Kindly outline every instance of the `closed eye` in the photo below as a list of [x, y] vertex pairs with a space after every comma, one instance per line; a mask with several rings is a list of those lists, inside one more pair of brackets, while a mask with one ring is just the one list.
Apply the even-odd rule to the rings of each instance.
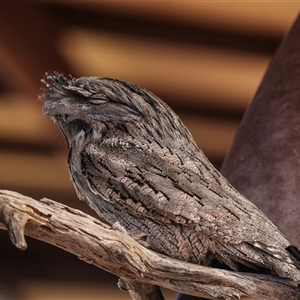
[[93, 104], [97, 104], [95, 105], [107, 103], [107, 100], [106, 99], [96, 98], [92, 99], [94, 98], [89, 98], [89, 102]]

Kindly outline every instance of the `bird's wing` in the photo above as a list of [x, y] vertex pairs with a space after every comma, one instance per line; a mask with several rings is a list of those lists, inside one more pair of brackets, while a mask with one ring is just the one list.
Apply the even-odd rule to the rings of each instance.
[[131, 214], [167, 223], [178, 223], [184, 226], [192, 227], [208, 236], [233, 244], [244, 242], [259, 245], [279, 245], [284, 248], [288, 246], [288, 242], [260, 210], [235, 190], [214, 168], [200, 150], [197, 157], [190, 158], [184, 155], [179, 155], [153, 141], [150, 143], [139, 139], [138, 145], [135, 141], [112, 140], [100, 145], [89, 144], [82, 155], [89, 170], [85, 174], [91, 187], [102, 195], [107, 195], [107, 200], [112, 202], [119, 208], [127, 211]]

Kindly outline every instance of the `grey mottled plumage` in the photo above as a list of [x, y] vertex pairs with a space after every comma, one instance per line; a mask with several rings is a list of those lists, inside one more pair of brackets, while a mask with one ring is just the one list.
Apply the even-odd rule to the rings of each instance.
[[57, 124], [66, 139], [69, 149], [68, 161], [71, 178], [79, 198], [86, 201], [102, 219], [115, 226], [125, 229], [127, 233], [147, 243], [154, 250], [178, 259], [206, 265], [210, 265], [214, 258], [236, 270], [241, 265], [271, 269], [282, 276], [286, 276], [300, 284], [299, 260], [300, 254], [283, 236], [261, 211], [233, 188], [221, 174], [214, 168], [194, 142], [191, 135], [175, 113], [161, 100], [151, 93], [135, 85], [116, 80], [95, 77], [67, 78], [57, 72], [45, 79], [46, 88], [41, 98], [45, 100], [43, 112]]

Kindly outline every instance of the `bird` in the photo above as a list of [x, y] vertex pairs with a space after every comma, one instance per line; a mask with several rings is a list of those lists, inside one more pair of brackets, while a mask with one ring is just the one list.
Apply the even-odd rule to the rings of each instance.
[[131, 83], [115, 79], [100, 77], [84, 77], [76, 78], [56, 72], [45, 75], [43, 81], [43, 91], [39, 97], [43, 102], [43, 113], [58, 126], [66, 141], [68, 149], [68, 162], [70, 177], [79, 199], [85, 201], [98, 215], [99, 219], [124, 232], [155, 252], [180, 260], [211, 267], [213, 261], [217, 261], [238, 272], [243, 266], [256, 270], [262, 268], [273, 272], [282, 277], [287, 277], [296, 284], [300, 284], [300, 251], [288, 241], [262, 211], [234, 188], [209, 161], [195, 142], [191, 134], [180, 119], [166, 103], [149, 91]]

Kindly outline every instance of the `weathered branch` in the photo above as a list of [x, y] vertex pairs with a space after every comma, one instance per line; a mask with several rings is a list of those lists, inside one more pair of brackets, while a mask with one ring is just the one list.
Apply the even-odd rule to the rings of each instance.
[[[159, 290], [151, 285], [160, 286], [176, 291], [210, 299], [300, 299], [300, 289], [287, 280], [277, 277], [264, 275], [240, 273], [206, 267], [184, 262], [159, 255], [143, 247], [130, 237], [102, 223], [98, 220], [82, 212], [45, 198], [38, 201], [15, 192], [0, 190], [0, 228], [7, 229], [10, 237], [14, 245], [23, 250], [27, 247], [24, 237], [24, 234], [54, 245], [76, 255], [83, 260], [107, 271], [123, 278], [120, 284], [123, 289], [129, 289], [133, 299], [143, 299], [147, 300], [154, 299], [162, 299]], [[140, 286], [137, 282], [141, 282]]]

